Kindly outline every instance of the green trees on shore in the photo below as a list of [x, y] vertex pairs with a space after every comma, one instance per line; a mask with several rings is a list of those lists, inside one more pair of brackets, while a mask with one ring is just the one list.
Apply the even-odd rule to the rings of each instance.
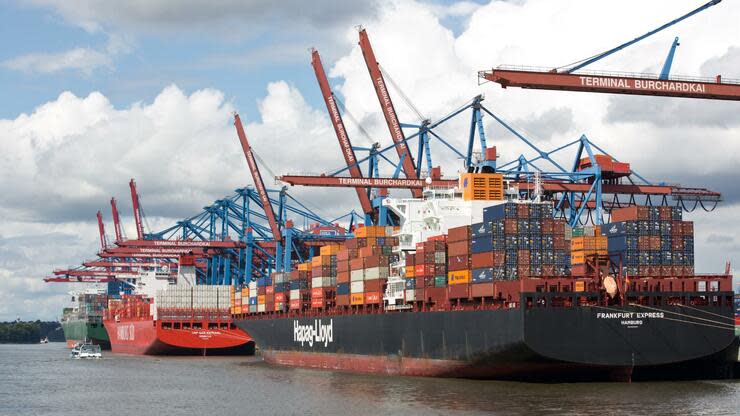
[[0, 343], [38, 343], [42, 337], [48, 337], [50, 341], [64, 341], [64, 337], [58, 322], [43, 322], [39, 321], [31, 322], [17, 322], [0, 322]]

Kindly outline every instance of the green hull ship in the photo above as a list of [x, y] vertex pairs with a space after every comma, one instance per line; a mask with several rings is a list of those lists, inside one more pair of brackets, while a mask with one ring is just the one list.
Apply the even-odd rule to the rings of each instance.
[[100, 346], [104, 349], [110, 349], [110, 339], [102, 321], [103, 312], [107, 303], [107, 294], [96, 291], [88, 291], [86, 292], [73, 294], [72, 300], [73, 306], [64, 309], [62, 317], [60, 321], [68, 347], [72, 347], [79, 342], [89, 341]]
[[110, 341], [106, 330], [101, 321], [71, 318], [61, 322], [67, 344], [69, 347], [73, 347], [77, 342], [81, 342], [87, 340], [95, 344], [99, 345], [104, 349], [110, 349]]

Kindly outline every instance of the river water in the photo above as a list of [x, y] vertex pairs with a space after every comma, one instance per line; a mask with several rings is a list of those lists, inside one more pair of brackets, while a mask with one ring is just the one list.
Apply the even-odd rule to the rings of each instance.
[[371, 376], [270, 366], [253, 357], [151, 357], [119, 355], [104, 351], [103, 360], [70, 360], [64, 343], [41, 345], [0, 345], [0, 415], [207, 415], [384, 415], [388, 414], [417, 415], [562, 415], [740, 415], [740, 381], [542, 384], [506, 382]]

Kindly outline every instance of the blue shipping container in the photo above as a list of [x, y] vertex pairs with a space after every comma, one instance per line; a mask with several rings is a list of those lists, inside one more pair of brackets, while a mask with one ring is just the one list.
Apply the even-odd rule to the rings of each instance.
[[472, 283], [485, 283], [493, 281], [493, 268], [481, 268], [477, 269], [472, 269]]
[[492, 240], [490, 236], [486, 237], [473, 239], [471, 241], [471, 253], [478, 253], [489, 252], [493, 250], [493, 245]]
[[475, 223], [471, 225], [471, 237], [476, 238], [492, 234], [492, 227], [491, 222], [483, 222], [481, 223]]
[[340, 283], [336, 285], [336, 290], [338, 295], [348, 295], [350, 292], [350, 284], [348, 283]]
[[406, 279], [405, 286], [406, 289], [415, 289], [415, 282], [416, 282], [415, 278], [409, 278], [411, 279]]

